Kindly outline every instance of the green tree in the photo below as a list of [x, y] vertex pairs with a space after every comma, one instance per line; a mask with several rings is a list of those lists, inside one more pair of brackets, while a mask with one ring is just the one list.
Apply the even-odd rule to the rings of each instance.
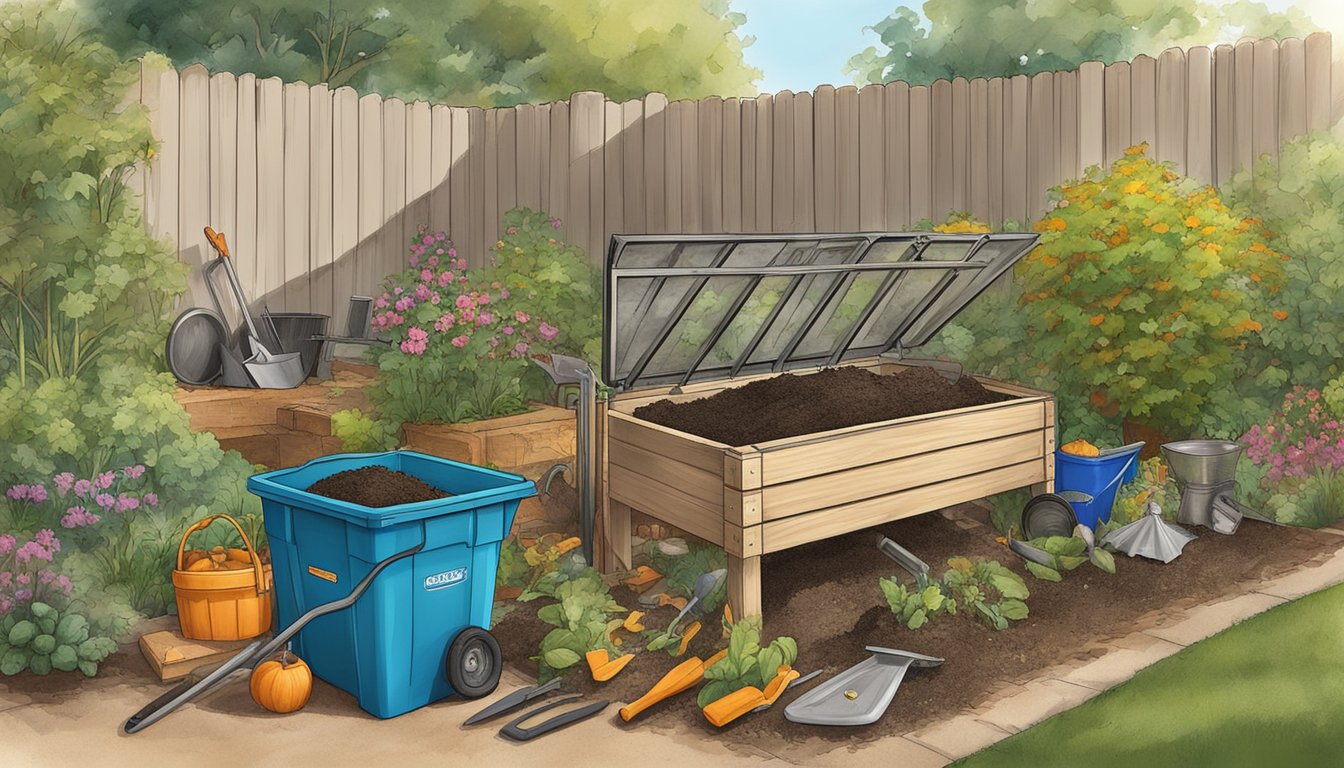
[[905, 5], [871, 27], [881, 38], [882, 50], [872, 46], [849, 59], [847, 70], [860, 82], [880, 83], [899, 80], [921, 85], [955, 77], [994, 77], [1073, 69], [1086, 60], [1109, 62], [1128, 60], [1140, 54], [1153, 55], [1170, 46], [1187, 46], [1234, 40], [1242, 36], [1262, 38], [1305, 34], [1317, 30], [1305, 14], [1294, 7], [1278, 13], [1253, 0], [1237, 0], [1226, 5], [1204, 0], [1014, 0], [991, 4], [977, 0], [926, 0], [922, 16]]
[[147, 50], [161, 51], [178, 66], [199, 62], [216, 71], [253, 72], [259, 76], [328, 83], [398, 97], [487, 106], [562, 99], [579, 90], [599, 90], [614, 99], [636, 98], [656, 89], [673, 98], [753, 94], [760, 72], [745, 65], [741, 51], [752, 42], [736, 32], [746, 18], [730, 10], [727, 0], [651, 3], [639, 0], [393, 0], [358, 5], [332, 0], [236, 1], [222, 4], [214, 0], [82, 0], [107, 43], [124, 56], [137, 56]]

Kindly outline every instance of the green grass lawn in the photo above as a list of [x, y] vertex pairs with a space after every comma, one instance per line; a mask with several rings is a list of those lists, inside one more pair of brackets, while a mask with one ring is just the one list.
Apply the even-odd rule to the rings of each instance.
[[1344, 766], [1344, 588], [1343, 584], [1268, 611], [1151, 666], [1127, 682], [1079, 706], [954, 764], [968, 768], [1003, 766], [1046, 766], [1152, 768], [1163, 766]]

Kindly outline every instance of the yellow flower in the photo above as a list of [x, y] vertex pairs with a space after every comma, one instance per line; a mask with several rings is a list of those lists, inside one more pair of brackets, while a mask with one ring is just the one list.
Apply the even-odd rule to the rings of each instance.
[[1127, 194], [1142, 194], [1147, 191], [1147, 183], [1141, 180], [1133, 180], [1125, 184], [1121, 189]]
[[1201, 222], [1197, 217], [1191, 215], [1186, 218], [1184, 224], [1189, 228], [1194, 228], [1199, 227]]
[[495, 244], [495, 248], [498, 250], [503, 249], [505, 246], [504, 242], [501, 240]]
[[1124, 154], [1127, 156], [1134, 156], [1143, 154], [1148, 149], [1148, 145], [1146, 142], [1131, 146], [1124, 150]]
[[1089, 321], [1091, 325], [1095, 326], [1099, 326], [1105, 320], [1106, 316], [1104, 313], [1099, 313], [1099, 314], [1092, 316]]
[[1280, 310], [1275, 310], [1273, 313], [1273, 317], [1277, 320], [1282, 321], [1287, 319], [1289, 315], [1288, 311]]
[[1216, 227], [1209, 225], [1211, 226], [1206, 226], [1201, 230], [1202, 234], [1206, 235], [1210, 235], [1216, 232]]
[[1153, 232], [1160, 234], [1166, 234], [1169, 230], [1169, 225], [1165, 223], [1160, 222], [1152, 226]]

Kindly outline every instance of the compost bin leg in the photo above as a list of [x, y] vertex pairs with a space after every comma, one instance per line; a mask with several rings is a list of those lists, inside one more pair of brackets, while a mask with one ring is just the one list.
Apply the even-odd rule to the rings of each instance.
[[620, 502], [609, 498], [604, 521], [605, 539], [607, 546], [605, 563], [607, 572], [630, 569], [632, 561], [631, 538], [631, 508]]
[[739, 557], [729, 554], [727, 559], [728, 581], [728, 598], [735, 616], [753, 616], [762, 614], [761, 587], [761, 556]]

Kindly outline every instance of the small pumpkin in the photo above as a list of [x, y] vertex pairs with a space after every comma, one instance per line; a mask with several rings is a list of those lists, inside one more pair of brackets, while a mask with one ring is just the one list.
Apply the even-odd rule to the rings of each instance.
[[226, 552], [228, 560], [237, 561], [247, 564], [251, 564], [252, 558], [246, 549], [228, 548]]
[[210, 557], [202, 557], [191, 563], [185, 570], [195, 572], [199, 572], [216, 570], [218, 566]]
[[287, 714], [301, 709], [309, 700], [313, 685], [312, 673], [307, 664], [286, 649], [278, 658], [267, 661], [257, 666], [252, 674], [249, 687], [252, 698], [257, 704], [270, 711], [280, 714]]
[[241, 561], [230, 558], [220, 565], [220, 570], [237, 570], [250, 568], [251, 566], [249, 562]]
[[187, 550], [183, 556], [183, 569], [189, 570], [194, 563], [206, 558], [206, 553], [202, 550]]

